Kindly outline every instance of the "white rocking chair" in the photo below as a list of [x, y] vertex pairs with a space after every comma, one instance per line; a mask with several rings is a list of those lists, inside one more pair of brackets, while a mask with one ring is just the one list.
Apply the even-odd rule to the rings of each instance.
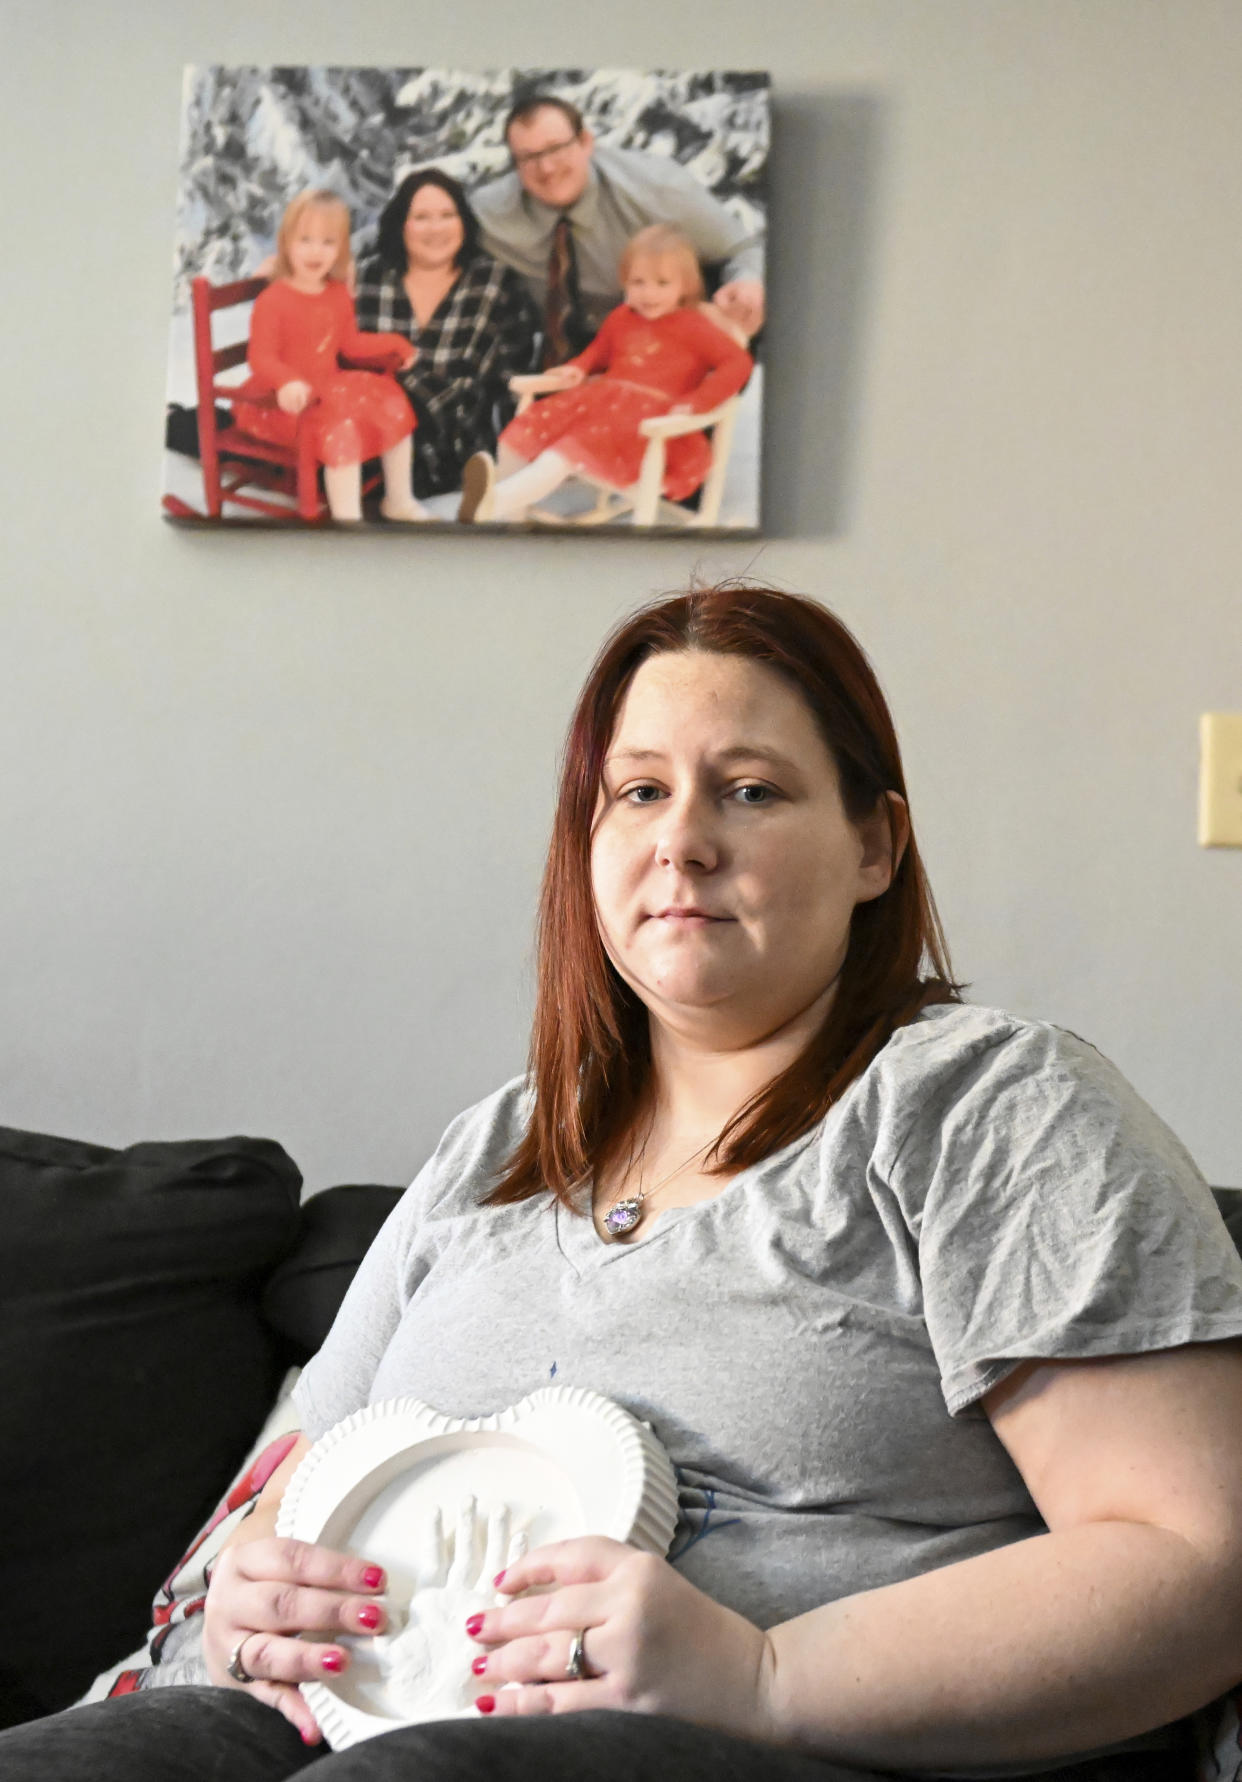
[[[635, 526], [650, 527], [660, 524], [692, 528], [710, 528], [718, 523], [740, 397], [736, 394], [705, 413], [658, 415], [639, 422], [639, 432], [647, 441], [637, 484], [626, 489], [579, 470], [573, 480], [585, 483], [597, 490], [597, 501], [593, 507], [571, 515], [539, 507], [530, 508], [529, 517], [544, 523], [562, 525], [596, 525], [616, 522], [629, 514]], [[703, 482], [697, 511], [668, 500], [662, 496], [667, 440], [700, 431], [708, 433], [711, 450], [710, 467]], [[508, 388], [518, 399], [517, 414], [522, 414], [534, 399], [564, 387], [546, 373], [511, 377]], [[744, 346], [748, 343], [743, 331], [709, 305], [703, 306], [713, 321]]]

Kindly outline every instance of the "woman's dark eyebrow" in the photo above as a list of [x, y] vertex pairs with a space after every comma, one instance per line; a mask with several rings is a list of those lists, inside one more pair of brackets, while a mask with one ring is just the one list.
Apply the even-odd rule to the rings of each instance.
[[717, 759], [726, 762], [746, 760], [759, 760], [795, 772], [799, 771], [797, 762], [778, 751], [762, 744], [738, 744], [721, 751]]
[[[761, 760], [792, 771], [797, 771], [797, 763], [778, 751], [759, 744], [737, 744], [720, 751], [714, 758], [723, 763], [747, 760]], [[667, 758], [664, 751], [653, 749], [621, 749], [606, 757], [604, 766], [623, 760], [633, 762], [660, 760]]]

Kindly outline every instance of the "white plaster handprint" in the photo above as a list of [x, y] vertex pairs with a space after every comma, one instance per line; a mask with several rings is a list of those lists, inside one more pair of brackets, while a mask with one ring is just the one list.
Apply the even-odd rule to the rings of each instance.
[[390, 1707], [399, 1714], [423, 1719], [454, 1713], [469, 1707], [483, 1686], [470, 1670], [471, 1662], [481, 1649], [465, 1632], [465, 1620], [501, 1601], [493, 1589], [493, 1576], [526, 1552], [526, 1532], [512, 1529], [508, 1504], [481, 1511], [473, 1496], [461, 1504], [452, 1536], [447, 1536], [439, 1507], [421, 1531], [416, 1582], [403, 1625], [369, 1643], [379, 1668]]

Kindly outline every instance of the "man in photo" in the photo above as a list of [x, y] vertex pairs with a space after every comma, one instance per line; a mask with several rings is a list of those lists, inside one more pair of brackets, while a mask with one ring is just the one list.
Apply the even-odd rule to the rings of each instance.
[[580, 351], [621, 296], [618, 268], [625, 245], [640, 229], [657, 222], [674, 225], [688, 236], [703, 264], [720, 279], [712, 300], [749, 338], [761, 328], [764, 316], [763, 235], [748, 233], [743, 223], [673, 158], [597, 143], [576, 106], [552, 94], [534, 93], [518, 100], [504, 126], [514, 170], [471, 194], [488, 252], [523, 275], [545, 319], [549, 363]]

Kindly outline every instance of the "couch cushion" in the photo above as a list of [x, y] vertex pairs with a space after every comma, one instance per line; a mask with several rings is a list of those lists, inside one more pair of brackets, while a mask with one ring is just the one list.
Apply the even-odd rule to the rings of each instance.
[[1216, 1203], [1224, 1221], [1237, 1247], [1242, 1251], [1242, 1189], [1218, 1187], [1212, 1190]]
[[0, 1672], [49, 1710], [73, 1701], [101, 1667], [142, 1640], [153, 1592], [231, 1477], [268, 1409], [279, 1378], [281, 1357], [257, 1310], [259, 1284], [298, 1236], [300, 1173], [278, 1144], [250, 1138], [144, 1144], [121, 1150], [0, 1128], [0, 1569], [5, 1581], [5, 1613], [0, 1626]]
[[364, 1184], [341, 1185], [312, 1196], [302, 1204], [302, 1230], [297, 1244], [272, 1275], [263, 1292], [261, 1308], [269, 1325], [286, 1343], [289, 1362], [301, 1365], [323, 1344], [348, 1285], [382, 1223], [405, 1191], [396, 1187]]

